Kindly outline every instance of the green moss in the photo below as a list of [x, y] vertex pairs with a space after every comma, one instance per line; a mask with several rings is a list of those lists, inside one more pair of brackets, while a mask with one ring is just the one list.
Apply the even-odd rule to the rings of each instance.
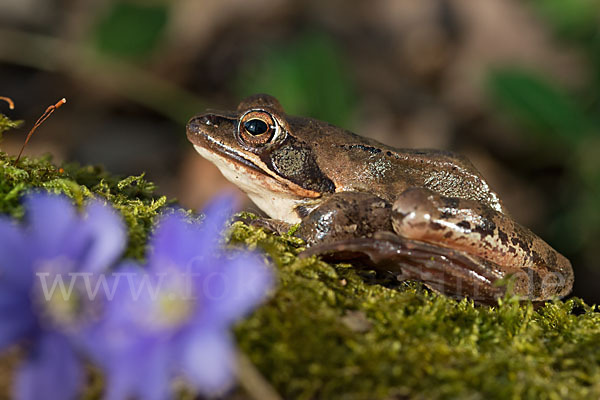
[[[455, 301], [429, 291], [418, 283], [392, 284], [375, 275], [346, 264], [330, 265], [315, 258], [301, 259], [297, 257], [302, 248], [302, 241], [290, 236], [277, 236], [236, 221], [231, 227], [229, 245], [262, 249], [268, 256], [278, 271], [278, 285], [267, 302], [235, 329], [238, 344], [265, 377], [284, 398], [336, 398], [353, 399], [376, 398], [512, 398], [571, 399], [600, 397], [600, 318], [594, 306], [588, 306], [578, 299], [550, 302], [536, 310], [531, 304], [521, 305], [512, 298], [502, 299], [497, 307], [480, 307], [467, 300]], [[129, 226], [130, 242], [127, 256], [142, 257], [151, 221], [167, 200], [153, 194], [154, 187], [140, 176], [119, 180], [94, 167], [63, 166], [63, 172], [46, 159], [36, 160], [24, 159], [16, 166], [13, 160], [2, 153], [0, 176], [0, 211], [21, 218], [23, 211], [19, 202], [21, 195], [31, 188], [43, 188], [66, 193], [78, 203], [94, 195], [106, 199], [122, 212]]]
[[112, 176], [99, 167], [68, 164], [58, 167], [52, 164], [49, 157], [33, 160], [25, 157], [16, 163], [14, 158], [0, 152], [0, 212], [20, 219], [23, 215], [23, 208], [21, 204], [21, 196], [31, 190], [46, 190], [58, 193], [65, 193], [80, 205], [87, 199], [94, 197], [102, 198], [109, 202], [123, 215], [128, 227], [129, 239], [126, 256], [140, 259], [144, 257], [146, 240], [154, 217], [167, 202], [166, 197], [154, 195], [155, 186], [145, 180], [143, 174], [122, 179]]
[[520, 305], [515, 299], [505, 299], [496, 307], [480, 307], [467, 300], [455, 301], [429, 291], [415, 283], [392, 288], [372, 282], [370, 275], [347, 265], [332, 266], [313, 258], [299, 259], [296, 239], [269, 235], [238, 222], [233, 225], [232, 241], [267, 249], [279, 269], [279, 287], [269, 302], [237, 328], [239, 343], [271, 383], [287, 398], [387, 398], [391, 397], [450, 398], [589, 398], [600, 396], [600, 314], [578, 299], [550, 302], [535, 312], [532, 304]]
[[14, 121], [10, 119], [3, 114], [0, 113], [0, 140], [1, 138], [3, 133], [11, 129], [13, 129], [17, 128], [22, 125], [22, 121]]

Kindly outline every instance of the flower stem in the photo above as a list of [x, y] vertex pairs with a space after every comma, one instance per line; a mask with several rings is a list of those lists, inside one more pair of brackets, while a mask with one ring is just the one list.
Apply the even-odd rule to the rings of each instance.
[[237, 374], [238, 382], [240, 385], [251, 398], [257, 400], [281, 400], [280, 396], [270, 384], [265, 379], [246, 355], [239, 350], [237, 353]]

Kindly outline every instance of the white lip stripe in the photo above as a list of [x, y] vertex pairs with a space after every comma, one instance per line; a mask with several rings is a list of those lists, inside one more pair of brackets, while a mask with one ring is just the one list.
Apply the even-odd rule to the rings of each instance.
[[248, 173], [244, 168], [230, 161], [227, 157], [221, 156], [202, 147], [195, 145], [193, 146], [199, 154], [206, 159], [216, 165], [224, 177], [244, 191], [257, 206], [271, 218], [278, 219], [293, 224], [298, 223], [301, 221], [295, 211], [296, 206], [306, 203], [304, 199], [291, 195], [271, 190], [260, 180], [269, 179], [273, 179], [267, 176], [257, 177], [253, 174]]

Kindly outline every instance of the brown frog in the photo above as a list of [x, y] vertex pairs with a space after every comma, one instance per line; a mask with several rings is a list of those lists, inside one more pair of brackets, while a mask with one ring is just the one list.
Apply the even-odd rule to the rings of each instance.
[[513, 293], [532, 300], [542, 300], [565, 296], [572, 289], [573, 271], [569, 261], [532, 232], [514, 221], [506, 211], [498, 196], [466, 158], [447, 151], [393, 148], [315, 119], [287, 115], [274, 97], [266, 95], [256, 95], [243, 100], [235, 112], [208, 111], [191, 119], [186, 133], [198, 153], [215, 164], [226, 178], [242, 189], [273, 220], [267, 224], [280, 230], [299, 223], [297, 235], [305, 239], [309, 247], [305, 254], [325, 254], [341, 259], [362, 258], [377, 268], [393, 272], [400, 279], [418, 279], [435, 290], [457, 297], [468, 296], [479, 301], [492, 301], [505, 293], [506, 287], [497, 283], [508, 281]]

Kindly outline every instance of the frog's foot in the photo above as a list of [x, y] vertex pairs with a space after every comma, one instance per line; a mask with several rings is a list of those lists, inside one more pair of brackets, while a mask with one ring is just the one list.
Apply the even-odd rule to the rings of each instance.
[[340, 261], [345, 260], [368, 259], [372, 267], [390, 272], [396, 275], [399, 280], [407, 280], [412, 279], [421, 281], [433, 290], [452, 297], [462, 297], [466, 296], [482, 303], [490, 303], [503, 296], [505, 292], [505, 287], [499, 287], [493, 284], [504, 276], [497, 266], [490, 262], [463, 252], [418, 241], [402, 238], [390, 232], [379, 232], [372, 238], [359, 238], [346, 240], [335, 243], [317, 244], [304, 251], [300, 256], [322, 255], [329, 259]]

